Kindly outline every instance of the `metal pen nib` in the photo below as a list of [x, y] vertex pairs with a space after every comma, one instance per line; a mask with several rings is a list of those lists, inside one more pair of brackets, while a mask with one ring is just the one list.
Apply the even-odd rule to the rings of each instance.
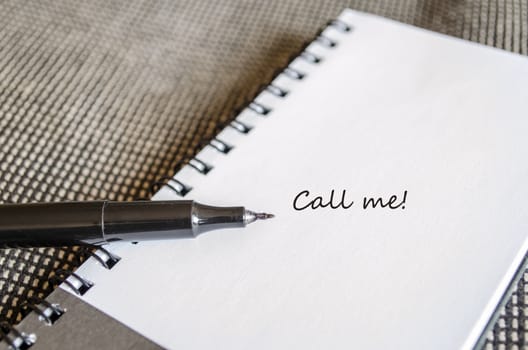
[[245, 225], [252, 223], [258, 220], [264, 220], [269, 219], [274, 217], [274, 215], [273, 214], [265, 213], [256, 213], [250, 210], [245, 210], [243, 219]]

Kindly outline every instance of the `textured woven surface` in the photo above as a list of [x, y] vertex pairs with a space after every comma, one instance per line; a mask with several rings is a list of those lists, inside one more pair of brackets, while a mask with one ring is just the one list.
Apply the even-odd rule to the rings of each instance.
[[[221, 128], [233, 118], [233, 111], [254, 95], [260, 85], [267, 82], [316, 31], [346, 7], [372, 12], [422, 27], [526, 55], [528, 40], [528, 4], [526, 0], [494, 1], [330, 1], [305, 0], [247, 1], [67, 1], [59, 0], [22, 2], [17, 0], [0, 2], [0, 202], [14, 202], [103, 199], [124, 200], [148, 196], [149, 184], [164, 175], [171, 175]], [[8, 249], [0, 251], [1, 277], [0, 316], [14, 323], [20, 316], [15, 309], [30, 295], [46, 296], [53, 287], [47, 282], [57, 268], [73, 269], [83, 261], [79, 248], [46, 248], [42, 249]], [[528, 278], [523, 278], [489, 337], [486, 347], [523, 346], [528, 328], [524, 314], [527, 295], [523, 289]]]

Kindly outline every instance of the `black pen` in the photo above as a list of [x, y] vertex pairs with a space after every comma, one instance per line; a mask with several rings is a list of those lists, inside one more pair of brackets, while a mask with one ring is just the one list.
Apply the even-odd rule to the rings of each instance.
[[125, 202], [101, 201], [37, 203], [23, 204], [0, 204], [0, 246], [7, 247], [19, 246], [27, 247], [73, 245], [84, 244], [101, 244], [118, 241], [136, 241], [184, 238], [193, 238], [204, 232], [218, 229], [243, 227], [257, 220], [272, 218], [273, 214], [257, 213], [241, 207], [218, 207], [205, 205], [189, 200], [178, 201], [147, 201]]

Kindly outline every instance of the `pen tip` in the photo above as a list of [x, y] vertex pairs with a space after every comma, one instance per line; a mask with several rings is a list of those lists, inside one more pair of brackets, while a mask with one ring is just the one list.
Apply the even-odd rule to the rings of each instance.
[[269, 213], [256, 213], [257, 220], [265, 220], [267, 219], [274, 218], [274, 215]]
[[254, 222], [258, 220], [264, 220], [273, 218], [275, 215], [267, 213], [258, 213], [248, 210], [246, 210], [244, 214], [244, 222], [246, 225], [250, 223]]

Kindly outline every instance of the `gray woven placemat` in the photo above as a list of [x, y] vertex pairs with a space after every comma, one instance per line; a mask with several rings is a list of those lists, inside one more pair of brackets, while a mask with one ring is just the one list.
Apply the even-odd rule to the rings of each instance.
[[[319, 1], [315, 0], [227, 1], [25, 1], [0, 2], [0, 202], [14, 202], [99, 199], [128, 200], [149, 195], [149, 184], [165, 175], [171, 175], [234, 117], [233, 111], [254, 95], [260, 85], [269, 81], [274, 71], [283, 65], [322, 26], [346, 7], [367, 11], [440, 32], [527, 55], [528, 38], [528, 1], [503, 1]], [[6, 249], [0, 251], [1, 277], [0, 316], [14, 323], [22, 317], [17, 309], [30, 295], [45, 296], [54, 288], [48, 281], [57, 269], [73, 269], [84, 260], [79, 248], [45, 248], [41, 249]], [[486, 347], [524, 346], [528, 325], [525, 321], [525, 275], [489, 336]]]

